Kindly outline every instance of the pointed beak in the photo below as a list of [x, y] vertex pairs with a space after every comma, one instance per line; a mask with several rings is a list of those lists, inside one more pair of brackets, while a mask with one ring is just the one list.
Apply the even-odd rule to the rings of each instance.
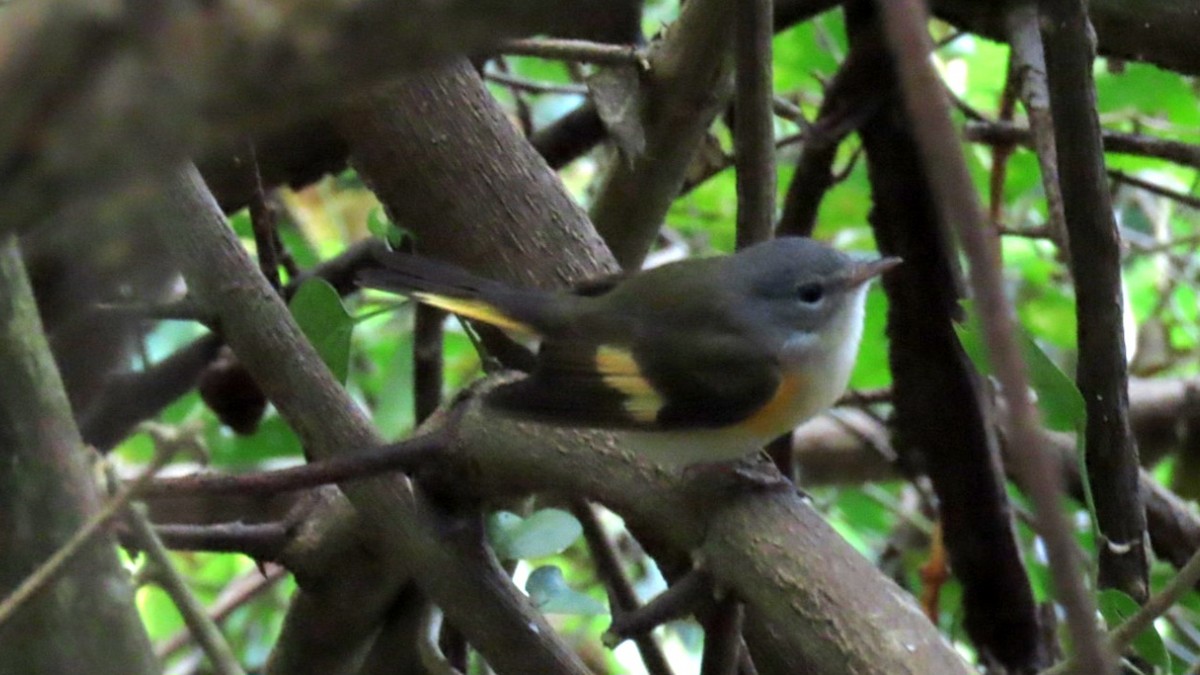
[[852, 269], [847, 279], [848, 286], [853, 288], [867, 282], [876, 277], [881, 275], [902, 263], [902, 259], [898, 257], [885, 257], [874, 260], [862, 262]]

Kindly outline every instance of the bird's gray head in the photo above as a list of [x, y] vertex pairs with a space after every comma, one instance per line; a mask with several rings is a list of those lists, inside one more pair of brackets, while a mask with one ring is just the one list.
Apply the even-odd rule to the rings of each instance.
[[771, 317], [771, 325], [791, 338], [798, 332], [834, 344], [849, 340], [856, 348], [860, 333], [867, 282], [901, 262], [897, 257], [866, 260], [853, 257], [822, 243], [807, 238], [790, 237], [771, 240], [748, 248], [728, 258], [729, 276], [737, 279], [750, 303], [744, 310]]

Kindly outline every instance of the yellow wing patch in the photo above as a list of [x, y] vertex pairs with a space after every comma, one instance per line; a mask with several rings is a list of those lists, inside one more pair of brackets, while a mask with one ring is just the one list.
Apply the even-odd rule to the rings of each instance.
[[617, 347], [602, 346], [597, 349], [595, 360], [595, 366], [604, 383], [625, 396], [623, 407], [635, 421], [650, 423], [656, 421], [658, 414], [664, 405], [663, 397], [643, 375], [631, 352]]
[[493, 325], [508, 330], [531, 335], [538, 334], [533, 328], [503, 313], [500, 309], [489, 303], [477, 299], [457, 298], [425, 292], [412, 292], [412, 297], [425, 304], [443, 309], [461, 316]]

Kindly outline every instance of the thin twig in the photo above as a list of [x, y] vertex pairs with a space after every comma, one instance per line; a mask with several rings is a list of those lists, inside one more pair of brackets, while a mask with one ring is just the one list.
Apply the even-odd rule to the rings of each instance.
[[196, 474], [153, 481], [144, 490], [146, 496], [192, 494], [232, 494], [260, 496], [305, 489], [327, 484], [370, 477], [384, 472], [409, 468], [442, 450], [447, 442], [443, 434], [435, 432], [426, 435], [356, 453], [333, 456], [324, 460], [290, 468], [237, 475], [221, 474]]
[[[1151, 596], [1143, 606], [1110, 633], [1108, 639], [1109, 645], [1114, 653], [1122, 653], [1129, 648], [1136, 637], [1151, 626], [1154, 621], [1165, 613], [1195, 587], [1200, 580], [1200, 551], [1197, 551], [1179, 571], [1158, 593]], [[1041, 672], [1041, 675], [1068, 675], [1078, 665], [1074, 660], [1067, 660]]]
[[772, 97], [772, 109], [775, 115], [793, 122], [797, 124], [804, 131], [809, 131], [812, 127], [812, 122], [808, 119], [803, 110], [800, 106], [783, 96], [776, 95]]
[[156, 526], [156, 534], [168, 549], [179, 551], [204, 551], [241, 553], [259, 561], [279, 559], [288, 543], [292, 542], [292, 533], [287, 523], [278, 522], [256, 523], [229, 522], [197, 525], [185, 524], [164, 524]]
[[[1200, 145], [1190, 144], [1172, 140], [1157, 138], [1141, 134], [1103, 130], [1102, 137], [1105, 152], [1156, 158], [1195, 168], [1200, 168]], [[974, 122], [964, 124], [964, 136], [968, 141], [984, 143], [1018, 143], [1028, 146], [1033, 139], [1028, 127], [1000, 122]]]
[[196, 322], [211, 328], [215, 325], [214, 317], [192, 300], [186, 298], [178, 301], [164, 303], [108, 302], [97, 303], [93, 308], [102, 313], [117, 316], [136, 318], [151, 321], [160, 321], [167, 320]]
[[519, 39], [502, 42], [497, 50], [499, 54], [529, 56], [547, 59], [565, 60], [603, 65], [636, 65], [647, 70], [645, 51], [635, 46], [600, 43], [582, 40], [562, 39]]
[[269, 205], [261, 174], [254, 141], [248, 142], [251, 166], [255, 182], [249, 205], [249, 213], [256, 246], [259, 267], [271, 286], [279, 292], [282, 287], [278, 269], [276, 217]]
[[704, 571], [693, 569], [645, 605], [631, 612], [617, 612], [618, 608], [614, 607], [612, 624], [604, 636], [604, 643], [612, 647], [624, 640], [640, 634], [647, 633], [662, 624], [688, 615], [707, 601], [711, 601], [713, 590], [713, 582], [711, 576]]
[[463, 675], [461, 671], [453, 666], [442, 651], [439, 645], [439, 638], [443, 624], [443, 615], [440, 609], [431, 603], [426, 602], [417, 640], [418, 650], [422, 666], [432, 675]]
[[[527, 139], [532, 135], [534, 127], [532, 111], [523, 91], [516, 86], [509, 85], [509, 90], [515, 102], [516, 112], [523, 134]], [[511, 74], [507, 59], [503, 56], [497, 56], [493, 62], [500, 75], [508, 76]]]
[[[231, 582], [214, 602], [209, 614], [213, 622], [221, 623], [234, 611], [261, 595], [287, 576], [288, 572], [282, 565], [266, 564], [264, 573], [254, 569]], [[188, 629], [183, 629], [159, 644], [154, 651], [160, 660], [164, 660], [185, 647], [192, 641], [192, 634]]]
[[1012, 74], [1018, 81], [1020, 98], [1029, 118], [1033, 136], [1033, 144], [1041, 175], [1043, 190], [1046, 196], [1048, 219], [1048, 231], [1064, 251], [1067, 235], [1062, 193], [1059, 178], [1057, 149], [1054, 136], [1054, 121], [1051, 114], [1045, 62], [1036, 4], [1031, 1], [1015, 5], [1006, 18], [1009, 39], [1013, 49], [1012, 60]]
[[55, 580], [72, 558], [137, 496], [146, 488], [156, 474], [183, 444], [192, 441], [188, 439], [163, 433], [159, 435], [162, 439], [151, 462], [136, 479], [127, 484], [105, 503], [101, 509], [90, 517], [76, 533], [44, 563], [24, 580], [0, 605], [0, 626], [6, 623], [22, 605]]
[[574, 84], [565, 84], [535, 81], [510, 75], [500, 72], [489, 72], [484, 74], [484, 79], [498, 83], [515, 90], [538, 94], [556, 94], [586, 96], [588, 92], [586, 86]]
[[[127, 510], [127, 518], [139, 547], [147, 556], [153, 579], [159, 587], [163, 589], [172, 600], [201, 649], [208, 657], [218, 675], [245, 675], [245, 671], [217, 626], [189, 588], [170, 559], [170, 555], [160, 539], [156, 536], [153, 527], [141, 508], [135, 506]], [[115, 475], [109, 478], [116, 485]]]
[[1133, 186], [1163, 197], [1173, 200], [1194, 209], [1200, 209], [1200, 198], [1165, 187], [1118, 170], [1107, 170], [1107, 175], [1115, 181]]

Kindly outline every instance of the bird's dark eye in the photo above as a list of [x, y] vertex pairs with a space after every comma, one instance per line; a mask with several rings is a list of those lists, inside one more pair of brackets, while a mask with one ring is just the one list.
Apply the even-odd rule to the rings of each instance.
[[824, 295], [824, 288], [819, 282], [809, 282], [798, 285], [796, 289], [796, 297], [802, 302], [809, 304], [815, 304], [821, 301]]

